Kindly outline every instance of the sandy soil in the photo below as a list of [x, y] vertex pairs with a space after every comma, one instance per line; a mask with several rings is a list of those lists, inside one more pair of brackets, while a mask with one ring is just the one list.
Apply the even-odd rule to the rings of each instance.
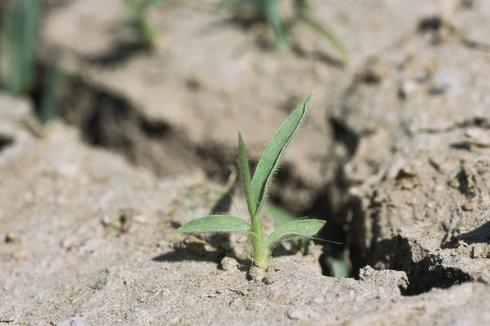
[[[39, 64], [57, 63], [64, 72], [60, 105], [62, 120], [42, 128], [35, 122], [30, 102], [0, 94], [0, 291], [0, 323], [13, 324], [107, 325], [312, 324], [486, 325], [490, 323], [490, 89], [489, 4], [483, 1], [456, 1], [456, 10], [442, 22], [434, 1], [316, 1], [316, 16], [328, 22], [351, 51], [352, 62], [345, 67], [336, 63], [328, 46], [306, 30], [297, 30], [298, 51], [279, 53], [268, 47], [260, 26], [244, 28], [209, 10], [209, 2], [183, 1], [154, 11], [150, 19], [160, 31], [156, 48], [150, 52], [135, 48], [117, 25], [123, 11], [119, 1], [78, 0], [57, 6], [44, 20]], [[315, 100], [307, 121], [286, 156], [271, 198], [297, 214], [325, 214], [329, 225], [325, 238], [344, 242], [333, 249], [336, 259], [344, 259], [355, 278], [337, 278], [321, 275], [333, 252], [316, 246], [305, 256], [292, 252], [274, 258], [268, 274], [258, 273], [248, 262], [249, 247], [242, 237], [185, 237], [174, 231], [179, 225], [213, 210], [229, 189], [224, 185], [236, 155], [236, 132], [241, 129], [256, 159], [274, 130], [301, 98], [316, 89]], [[246, 211], [236, 190], [231, 209], [237, 213]]]

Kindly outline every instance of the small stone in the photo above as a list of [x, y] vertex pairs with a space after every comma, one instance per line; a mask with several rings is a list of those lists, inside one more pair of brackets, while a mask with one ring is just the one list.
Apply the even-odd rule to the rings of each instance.
[[487, 132], [486, 132], [481, 129], [475, 128], [471, 128], [473, 129], [467, 129], [464, 134], [466, 144], [475, 145], [481, 147], [490, 147], [490, 137]]
[[398, 90], [398, 94], [401, 99], [405, 100], [415, 94], [419, 87], [418, 86], [416, 82], [412, 80], [408, 80], [408, 81], [403, 82], [400, 86]]
[[476, 208], [476, 203], [472, 201], [468, 201], [470, 202], [467, 202], [461, 205], [461, 208], [465, 211], [474, 211]]
[[239, 264], [237, 260], [233, 258], [229, 257], [224, 257], [221, 261], [220, 266], [221, 264], [221, 269], [227, 272], [233, 272], [238, 270]]
[[21, 239], [19, 234], [15, 232], [11, 231], [6, 234], [4, 241], [7, 243], [19, 243]]
[[57, 324], [59, 326], [85, 326], [85, 323], [81, 318], [77, 317], [69, 317], [64, 319]]
[[476, 244], [472, 249], [472, 258], [479, 258], [483, 256], [483, 249], [480, 245]]
[[250, 280], [256, 281], [258, 282], [263, 281], [266, 279], [266, 275], [267, 276], [265, 271], [261, 269], [256, 266], [252, 266], [249, 271], [248, 278]]
[[452, 74], [446, 72], [442, 72], [435, 75], [431, 84], [428, 90], [430, 95], [437, 95], [442, 94], [449, 90], [451, 88], [458, 84], [458, 82], [457, 77]]
[[62, 248], [68, 251], [72, 249], [76, 244], [78, 239], [74, 236], [68, 236], [68, 237], [62, 240], [60, 244], [61, 248]]
[[311, 319], [319, 319], [319, 314], [313, 310], [310, 306], [301, 306], [303, 307], [298, 307], [292, 308], [287, 311], [287, 315], [289, 319], [295, 320], [304, 321]]
[[161, 240], [157, 243], [157, 247], [160, 248], [165, 248], [170, 247], [170, 243], [166, 240]]

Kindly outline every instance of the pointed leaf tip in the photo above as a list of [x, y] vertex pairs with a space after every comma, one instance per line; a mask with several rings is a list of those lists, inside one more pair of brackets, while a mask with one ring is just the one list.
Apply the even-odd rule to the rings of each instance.
[[267, 242], [270, 248], [273, 248], [278, 245], [281, 241], [292, 238], [297, 237], [311, 237], [317, 234], [323, 227], [327, 222], [323, 220], [313, 219], [300, 219], [282, 225], [276, 228], [267, 238]]
[[262, 155], [256, 168], [252, 179], [251, 188], [255, 204], [257, 205], [256, 214], [258, 214], [266, 196], [268, 186], [273, 175], [279, 164], [281, 158], [286, 148], [291, 141], [295, 133], [299, 127], [305, 116], [312, 96], [311, 92], [307, 97], [289, 116], [272, 137]]
[[247, 150], [241, 134], [239, 132], [239, 142], [238, 146], [239, 154], [239, 162], [238, 160], [239, 166], [240, 176], [243, 184], [249, 213], [251, 217], [254, 216], [256, 210], [256, 206], [252, 189], [251, 184], [251, 177], [248, 156]]

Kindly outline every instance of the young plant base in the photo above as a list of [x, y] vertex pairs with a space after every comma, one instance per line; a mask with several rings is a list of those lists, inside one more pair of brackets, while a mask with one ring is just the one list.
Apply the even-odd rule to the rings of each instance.
[[203, 233], [207, 232], [224, 233], [235, 232], [247, 235], [252, 244], [253, 250], [252, 259], [255, 265], [264, 270], [268, 268], [270, 255], [274, 249], [281, 241], [297, 237], [307, 238], [316, 235], [324, 225], [326, 221], [315, 219], [298, 219], [279, 225], [269, 236], [264, 234], [262, 219], [260, 213], [264, 206], [269, 184], [284, 152], [304, 118], [311, 98], [311, 94], [289, 116], [276, 132], [268, 144], [258, 163], [253, 175], [251, 176], [246, 147], [241, 135], [238, 136], [239, 158], [238, 162], [251, 223], [249, 224], [240, 218], [228, 215], [212, 215], [199, 218], [182, 226], [177, 230], [183, 233]]

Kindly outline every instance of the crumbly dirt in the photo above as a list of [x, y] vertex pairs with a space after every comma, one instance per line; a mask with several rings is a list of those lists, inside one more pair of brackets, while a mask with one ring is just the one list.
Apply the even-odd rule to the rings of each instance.
[[[163, 324], [187, 325], [226, 324], [383, 324], [391, 320], [401, 324], [447, 324], [485, 324], [489, 319], [490, 286], [480, 283], [470, 283], [453, 287], [447, 290], [434, 290], [419, 296], [405, 297], [400, 294], [409, 285], [406, 273], [387, 270], [377, 271], [368, 266], [361, 271], [359, 280], [322, 276], [317, 254], [275, 257], [267, 275], [257, 276], [243, 260], [227, 255], [226, 250], [201, 238], [183, 236], [176, 233], [175, 226], [207, 211], [223, 191], [223, 187], [210, 183], [201, 174], [173, 179], [159, 179], [145, 171], [131, 166], [118, 156], [84, 145], [74, 130], [56, 122], [38, 134], [25, 126], [32, 123], [27, 104], [2, 96], [0, 108], [4, 120], [0, 132], [13, 141], [0, 152], [2, 168], [2, 187], [0, 191], [0, 219], [3, 240], [0, 244], [0, 297], [0, 322], [11, 324], [109, 325], [122, 324], [134, 325]], [[240, 248], [240, 240], [234, 239], [229, 246]]]
[[[350, 210], [351, 250], [357, 256], [352, 258], [361, 266], [367, 263], [380, 268], [392, 268], [406, 271], [411, 281], [410, 293], [420, 293], [434, 286], [443, 287], [470, 280], [490, 281], [490, 240], [488, 230], [490, 219], [490, 127], [488, 63], [490, 59], [490, 52], [466, 46], [458, 35], [442, 30], [420, 32], [401, 47], [374, 61], [368, 63], [360, 75], [376, 76], [376, 82], [369, 82], [361, 78], [354, 79], [339, 107], [335, 118], [350, 135], [339, 139], [339, 146], [347, 147], [345, 139], [356, 139], [350, 155], [339, 154], [339, 161], [347, 162], [343, 167], [343, 184], [349, 184], [347, 204]], [[430, 51], [424, 50], [436, 40]]]
[[[214, 324], [323, 325], [328, 324], [379, 325], [488, 325], [490, 321], [490, 73], [490, 1], [439, 1], [456, 4], [454, 12], [438, 9], [435, 1], [315, 1], [315, 15], [327, 23], [352, 52], [350, 65], [340, 66], [326, 43], [307, 30], [296, 30], [297, 47], [293, 52], [278, 52], [271, 48], [261, 26], [244, 27], [229, 20], [226, 14], [209, 11], [211, 1], [181, 1], [156, 9], [149, 18], [159, 31], [155, 50], [142, 48], [117, 24], [122, 16], [121, 0], [58, 1], [44, 19], [39, 52], [41, 66], [56, 63], [62, 70], [60, 113], [63, 119], [42, 128], [36, 123], [29, 101], [0, 95], [0, 323], [48, 325], [205, 325]], [[175, 231], [179, 225], [212, 211], [246, 212], [245, 204], [235, 197], [230, 204], [227, 185], [223, 184], [235, 159], [237, 130], [242, 131], [254, 159], [288, 112], [312, 89], [316, 92], [310, 115], [287, 153], [272, 198], [296, 213], [328, 214], [328, 239], [344, 241], [335, 258], [346, 258], [355, 278], [335, 278], [322, 275], [326, 256], [316, 244], [305, 257], [284, 246], [265, 275], [249, 265], [249, 246], [243, 236], [182, 236]]]

